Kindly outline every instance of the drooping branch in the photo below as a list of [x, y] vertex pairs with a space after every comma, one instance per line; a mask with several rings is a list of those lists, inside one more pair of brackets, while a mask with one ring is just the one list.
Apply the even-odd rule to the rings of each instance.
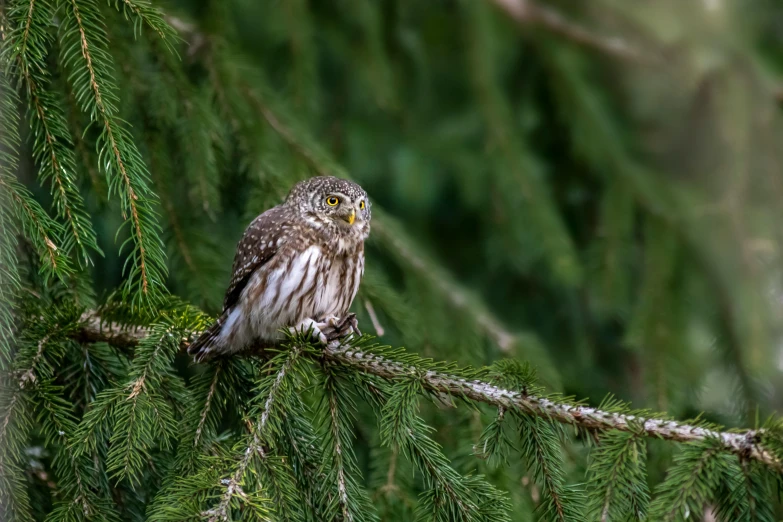
[[[438, 371], [425, 371], [387, 357], [342, 345], [337, 341], [332, 341], [323, 350], [322, 357], [327, 362], [356, 370], [388, 380], [404, 380], [415, 376], [426, 390], [437, 393], [445, 393], [528, 415], [534, 415], [553, 421], [593, 431], [604, 432], [614, 430], [639, 433], [648, 437], [684, 443], [713, 439], [719, 441], [725, 451], [760, 462], [779, 472], [783, 472], [783, 462], [760, 442], [764, 430], [750, 430], [742, 432], [717, 431], [703, 427], [660, 418], [645, 418], [635, 415], [606, 411], [587, 406], [558, 401], [545, 397], [507, 389], [481, 380], [470, 380]], [[77, 339], [112, 342], [116, 338], [127, 344], [137, 343], [147, 335], [145, 329], [125, 329], [119, 325], [111, 323], [102, 323], [96, 314], [86, 314], [89, 319], [76, 334]], [[181, 343], [183, 351], [189, 343], [190, 338], [184, 338]]]

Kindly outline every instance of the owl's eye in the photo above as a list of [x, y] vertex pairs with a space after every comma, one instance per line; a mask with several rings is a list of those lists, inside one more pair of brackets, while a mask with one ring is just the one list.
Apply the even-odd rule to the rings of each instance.
[[365, 209], [365, 202], [363, 199], [360, 203], [360, 209], [363, 210]]
[[326, 198], [326, 204], [330, 206], [334, 206], [338, 205], [339, 201], [340, 200], [336, 197], [334, 196], [330, 196]]

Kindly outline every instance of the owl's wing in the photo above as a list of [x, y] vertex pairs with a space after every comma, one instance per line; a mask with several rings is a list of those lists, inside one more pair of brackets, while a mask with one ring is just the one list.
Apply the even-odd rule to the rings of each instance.
[[256, 270], [271, 260], [278, 250], [283, 236], [287, 213], [283, 207], [278, 206], [268, 210], [257, 217], [247, 228], [237, 246], [230, 283], [224, 299], [224, 311], [236, 304], [243, 290]]

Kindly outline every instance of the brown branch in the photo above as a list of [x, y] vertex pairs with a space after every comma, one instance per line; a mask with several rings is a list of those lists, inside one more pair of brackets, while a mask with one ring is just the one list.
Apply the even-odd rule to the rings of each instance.
[[[577, 405], [503, 388], [480, 380], [469, 380], [437, 371], [422, 371], [416, 368], [385, 357], [340, 345], [340, 341], [332, 341], [323, 350], [322, 357], [327, 362], [340, 365], [388, 380], [408, 379], [416, 375], [425, 389], [432, 392], [443, 393], [538, 417], [588, 430], [604, 432], [614, 430], [638, 433], [644, 436], [677, 442], [697, 442], [712, 439], [719, 441], [724, 451], [756, 460], [777, 471], [783, 472], [783, 462], [758, 441], [763, 434], [763, 430], [750, 430], [742, 432], [717, 431], [672, 420], [639, 417], [635, 415], [609, 412], [583, 405]], [[83, 331], [76, 336], [80, 339], [90, 339], [111, 342], [112, 337], [106, 337], [102, 332], [123, 332], [122, 341], [137, 343], [147, 334], [142, 330], [126, 330], [115, 324], [101, 324], [96, 315], [92, 313], [91, 320], [84, 323]], [[183, 350], [188, 344], [184, 338], [181, 346]]]
[[86, 343], [105, 342], [113, 346], [125, 349], [135, 347], [141, 339], [149, 335], [149, 329], [142, 327], [130, 327], [107, 321], [103, 321], [94, 310], [83, 314], [80, 318], [83, 328], [75, 335], [75, 339], [80, 342]]
[[[601, 431], [615, 430], [633, 432], [642, 431], [646, 436], [679, 442], [694, 442], [709, 439], [719, 440], [725, 450], [740, 455], [748, 456], [778, 470], [783, 471], [783, 462], [756, 442], [761, 432], [754, 429], [741, 433], [721, 432], [664, 419], [646, 419], [638, 416], [607, 412], [592, 407], [562, 403], [546, 398], [509, 390], [478, 380], [469, 380], [429, 370], [421, 376], [423, 385], [427, 390], [465, 397], [472, 400], [510, 409], [590, 430]], [[386, 358], [331, 344], [324, 349], [324, 356], [336, 363], [390, 380], [408, 377], [417, 373], [415, 369]]]
[[369, 299], [364, 299], [363, 303], [367, 311], [374, 328], [377, 336], [382, 337], [386, 331], [380, 323], [376, 313], [374, 307]]
[[585, 47], [625, 60], [644, 62], [652, 61], [650, 56], [642, 53], [619, 37], [608, 37], [596, 34], [570, 21], [557, 11], [553, 9], [529, 0], [488, 0], [521, 26], [536, 25]]

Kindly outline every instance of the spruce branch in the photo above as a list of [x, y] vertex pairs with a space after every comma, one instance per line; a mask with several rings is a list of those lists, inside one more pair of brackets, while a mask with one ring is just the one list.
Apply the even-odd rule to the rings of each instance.
[[685, 445], [682, 453], [675, 458], [675, 464], [668, 473], [665, 481], [658, 485], [657, 491], [658, 495], [650, 507], [650, 519], [669, 522], [689, 520], [691, 513], [698, 513], [712, 497], [718, 489], [718, 483], [727, 468], [726, 456], [721, 454], [720, 442], [714, 439], [696, 442], [690, 442]]
[[133, 247], [126, 263], [130, 268], [125, 288], [128, 294], [136, 287], [139, 291], [133, 298], [157, 300], [165, 290], [163, 285], [167, 272], [159, 222], [156, 209], [157, 199], [148, 186], [149, 172], [131, 136], [118, 117], [116, 85], [113, 75], [113, 62], [108, 50], [108, 39], [96, 0], [83, 1], [69, 0], [64, 10], [65, 18], [63, 34], [63, 62], [71, 70], [70, 79], [76, 89], [85, 94], [78, 97], [81, 107], [102, 129], [98, 142], [100, 164], [106, 172], [110, 185], [110, 192], [120, 195], [124, 217], [130, 229], [130, 236], [123, 245], [130, 243]]
[[[20, 337], [11, 380], [7, 383], [11, 389], [10, 407], [4, 416], [0, 445], [4, 445], [9, 418], [13, 411], [14, 422], [28, 422], [19, 418], [21, 412], [14, 408], [18, 404], [29, 403], [37, 414], [34, 425], [36, 432], [44, 436], [45, 446], [51, 450], [54, 457], [52, 463], [57, 482], [57, 502], [47, 521], [69, 520], [87, 518], [95, 517], [104, 520], [116, 520], [109, 507], [109, 503], [99, 495], [98, 478], [87, 458], [70, 450], [70, 444], [77, 426], [72, 404], [63, 397], [63, 387], [55, 383], [57, 369], [72, 342], [70, 335], [75, 324], [73, 320], [79, 316], [73, 310], [61, 309], [53, 311], [42, 308]], [[11, 437], [26, 439], [27, 427], [17, 428]]]
[[[452, 521], [456, 520], [495, 521], [508, 520], [509, 509], [506, 505], [507, 499], [503, 494], [493, 497], [491, 506], [487, 506], [476, 494], [481, 491], [491, 491], [490, 486], [478, 477], [463, 476], [455, 470], [443, 452], [441, 446], [427, 434], [432, 430], [418, 415], [418, 402], [422, 384], [414, 377], [406, 382], [402, 382], [391, 387], [381, 408], [381, 419], [380, 432], [382, 444], [401, 451], [424, 476], [428, 489], [422, 496], [422, 501], [419, 510], [422, 515], [428, 514], [432, 520]], [[487, 512], [486, 507], [491, 507], [491, 512]]]
[[330, 392], [328, 400], [329, 418], [330, 416], [331, 437], [334, 442], [334, 466], [337, 472], [337, 482], [338, 498], [343, 517], [348, 521], [352, 521], [353, 517], [350, 511], [346, 481], [345, 468], [343, 461], [343, 450], [341, 442], [340, 423], [338, 416], [338, 409], [336, 395]]
[[328, 506], [328, 519], [340, 518], [346, 521], [356, 522], [377, 521], [378, 519], [367, 494], [360, 482], [361, 475], [353, 448], [353, 423], [356, 410], [355, 397], [349, 387], [349, 380], [341, 367], [328, 364], [322, 364], [324, 394], [319, 411], [324, 429], [326, 447], [325, 456], [331, 467], [327, 476], [329, 489], [324, 490], [324, 494], [330, 501], [325, 502]]
[[12, 58], [16, 65], [15, 71], [22, 80], [33, 116], [30, 120], [32, 134], [34, 138], [33, 155], [39, 167], [39, 179], [43, 182], [51, 179], [53, 200], [58, 216], [65, 219], [69, 234], [61, 238], [64, 251], [69, 252], [75, 247], [80, 261], [85, 265], [91, 262], [88, 250], [101, 253], [92, 225], [76, 183], [76, 163], [73, 147], [73, 142], [64, 113], [57, 99], [48, 89], [47, 58], [53, 40], [48, 29], [55, 11], [49, 0], [31, 0], [28, 4], [18, 3], [9, 10], [9, 19], [16, 27], [9, 33], [9, 40], [16, 44]]
[[[0, 185], [0, 249], [0, 369], [5, 370], [11, 359], [12, 347], [16, 328], [14, 318], [14, 305], [21, 286], [16, 247], [17, 248], [18, 221], [16, 215], [14, 193], [8, 189], [7, 184], [14, 182], [18, 163], [18, 147], [19, 143], [17, 101], [16, 97], [11, 88], [6, 69], [7, 65], [3, 61], [3, 53], [6, 49], [5, 30], [2, 31], [3, 40], [0, 44]], [[4, 11], [0, 8], [0, 22], [5, 25]]]
[[527, 135], [518, 130], [518, 124], [514, 119], [512, 102], [498, 83], [499, 74], [495, 65], [500, 51], [493, 46], [496, 28], [487, 6], [479, 2], [463, 1], [465, 31], [468, 39], [467, 58], [479, 107], [485, 121], [487, 148], [491, 151], [487, 156], [487, 161], [492, 167], [488, 172], [488, 180], [495, 187], [503, 208], [517, 209], [513, 219], [505, 219], [509, 245], [520, 259], [543, 259], [557, 282], [572, 287], [580, 284], [583, 279], [583, 270], [572, 235], [556, 203], [550, 187], [540, 175], [540, 163]]
[[134, 31], [137, 35], [141, 33], [141, 28], [142, 24], [146, 24], [150, 29], [154, 31], [169, 48], [173, 50], [173, 45], [176, 38], [176, 33], [173, 27], [166, 22], [164, 15], [161, 10], [153, 6], [149, 0], [106, 0], [110, 6], [113, 2], [118, 11], [122, 5], [123, 14], [128, 18], [132, 18], [134, 22]]
[[[10, 64], [7, 60], [11, 40], [6, 33], [0, 51], [0, 122], [0, 211], [4, 227], [2, 231], [3, 239], [0, 269], [3, 279], [0, 284], [4, 306], [8, 306], [15, 291], [19, 289], [15, 250], [17, 243], [15, 236], [19, 232], [23, 232], [26, 239], [34, 246], [42, 261], [41, 272], [47, 277], [54, 275], [62, 280], [73, 272], [69, 258], [53, 239], [62, 236], [62, 225], [51, 218], [32, 195], [16, 178], [16, 172], [18, 165], [18, 152], [21, 141], [19, 136], [18, 95], [11, 85], [9, 74]], [[7, 347], [7, 337], [4, 333], [3, 345]]]
[[[602, 409], [522, 391], [507, 389], [476, 377], [482, 374], [475, 370], [463, 371], [467, 377], [456, 376], [453, 367], [395, 349], [361, 348], [340, 345], [340, 341], [333, 341], [323, 348], [322, 356], [325, 361], [391, 381], [407, 380], [414, 376], [420, 380], [422, 388], [430, 392], [447, 394], [526, 414], [540, 417], [589, 431], [606, 432], [614, 430], [637, 433], [647, 437], [683, 443], [715, 440], [722, 451], [755, 460], [776, 471], [783, 472], [783, 464], [778, 455], [759, 442], [770, 433], [769, 429], [738, 431], [720, 431], [711, 426], [692, 424], [666, 419]], [[105, 329], [109, 332], [125, 331], [123, 339], [130, 343], [139, 343], [145, 336], [144, 330], [123, 330], [122, 326], [115, 323], [101, 324], [96, 315], [95, 321], [83, 324], [82, 329], [75, 332], [74, 337], [110, 341], [100, 332]], [[185, 349], [188, 343], [199, 332], [191, 332], [182, 340], [181, 349]], [[422, 367], [434, 368], [422, 372]]]
[[595, 519], [603, 522], [611, 520], [623, 520], [636, 518], [645, 519], [649, 500], [649, 493], [646, 481], [646, 471], [647, 449], [643, 439], [633, 432], [612, 431], [602, 438], [601, 442], [591, 453], [592, 462], [589, 468], [591, 490], [589, 509]]
[[369, 316], [377, 336], [381, 337], [384, 335], [385, 331], [379, 320], [371, 301], [365, 298], [363, 301], [364, 306]]
[[[783, 470], [783, 465], [778, 457], [755, 442], [762, 435], [758, 429], [741, 432], [720, 432], [707, 428], [664, 419], [648, 418], [605, 411], [595, 408], [556, 401], [549, 398], [526, 394], [498, 387], [478, 379], [470, 380], [435, 371], [428, 371], [420, 376], [423, 387], [430, 391], [445, 393], [538, 416], [584, 429], [599, 431], [634, 431], [639, 424], [645, 436], [680, 442], [689, 442], [716, 439], [724, 451], [746, 455], [776, 470]], [[332, 344], [324, 349], [325, 356], [339, 363], [391, 380], [403, 378], [415, 372], [416, 368], [386, 357]]]
[[196, 430], [195, 436], [193, 442], [193, 448], [198, 447], [208, 416], [213, 399], [215, 395], [218, 382], [222, 368], [221, 366], [216, 366], [215, 371], [210, 383], [204, 406], [199, 417], [199, 421]]
[[[235, 471], [226, 484], [226, 490], [218, 505], [206, 512], [210, 522], [225, 521], [230, 521], [230, 508], [232, 500], [235, 496], [246, 497], [241, 487], [245, 474], [253, 458], [259, 455], [263, 462], [268, 456], [266, 447], [269, 440], [269, 423], [272, 409], [280, 407], [279, 402], [285, 402], [285, 396], [290, 390], [284, 389], [284, 383], [302, 353], [300, 349], [295, 347], [287, 354], [282, 354], [276, 358], [282, 361], [268, 386], [263, 407], [257, 421], [251, 425], [251, 439], [244, 451]], [[273, 369], [276, 365], [274, 359], [269, 363]]]
[[62, 226], [51, 218], [27, 189], [14, 180], [7, 180], [0, 178], [0, 189], [9, 191], [17, 207], [17, 214], [23, 225], [23, 229], [27, 237], [41, 254], [44, 266], [48, 267], [49, 271], [61, 278], [71, 274], [73, 270], [68, 259], [63, 252], [52, 239], [52, 231], [58, 233], [62, 231]]
[[521, 450], [524, 457], [532, 474], [541, 485], [545, 500], [540, 504], [550, 519], [560, 522], [575, 521], [580, 519], [576, 506], [583, 504], [575, 498], [579, 491], [566, 486], [562, 452], [560, 448], [559, 425], [554, 426], [546, 421], [544, 417], [532, 417], [520, 415], [520, 433], [522, 441]]
[[775, 508], [771, 500], [774, 496], [771, 491], [771, 482], [760, 463], [740, 458], [728, 465], [729, 471], [725, 477], [727, 493], [719, 496], [717, 503], [717, 512], [719, 520], [745, 520], [753, 522], [775, 522], [777, 518], [774, 513]]

